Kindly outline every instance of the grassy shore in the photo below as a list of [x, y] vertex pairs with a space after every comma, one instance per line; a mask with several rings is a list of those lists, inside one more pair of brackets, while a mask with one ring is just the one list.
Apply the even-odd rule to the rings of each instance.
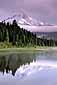
[[42, 50], [40, 51], [44, 50], [48, 50], [48, 47], [40, 47], [36, 46], [38, 47], [25, 47], [21, 48], [23, 47], [17, 48], [16, 47], [10, 48], [4, 48], [0, 49], [0, 52], [29, 52], [38, 51]]
[[29, 52], [42, 51], [53, 50], [57, 50], [57, 47], [53, 47], [43, 46], [35, 46], [37, 45], [31, 46], [25, 46], [23, 47], [19, 46], [19, 47], [15, 45], [13, 47], [12, 43], [6, 42], [0, 42], [0, 53], [3, 52]]
[[48, 47], [42, 46], [44, 47], [38, 46], [34, 47], [25, 47], [21, 48], [23, 47], [16, 48], [18, 47], [6, 48], [0, 48], [0, 53], [5, 52], [3, 53], [9, 52], [7, 53], [11, 53], [14, 52], [12, 53], [19, 52], [32, 52], [43, 51], [47, 51], [56, 50], [57, 52], [57, 47]]

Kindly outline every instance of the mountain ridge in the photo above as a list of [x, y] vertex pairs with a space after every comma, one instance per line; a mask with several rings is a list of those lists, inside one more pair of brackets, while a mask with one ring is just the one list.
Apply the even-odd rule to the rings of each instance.
[[23, 25], [36, 26], [53, 26], [55, 24], [50, 24], [46, 22], [47, 23], [45, 23], [41, 21], [39, 21], [35, 19], [30, 16], [29, 16], [23, 12], [23, 13], [16, 14], [5, 19], [2, 21], [9, 22], [13, 22], [11, 21], [15, 19], [18, 23], [19, 24]]

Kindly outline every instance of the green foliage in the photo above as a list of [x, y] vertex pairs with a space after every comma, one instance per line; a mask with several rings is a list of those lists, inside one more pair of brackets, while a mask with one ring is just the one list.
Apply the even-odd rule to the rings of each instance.
[[28, 31], [24, 29], [19, 27], [15, 19], [12, 24], [9, 24], [9, 21], [8, 23], [2, 22], [0, 22], [0, 48], [8, 48], [13, 46], [14, 47], [24, 47], [25, 46], [30, 47], [31, 46], [36, 47], [36, 45], [41, 46], [57, 46], [57, 41], [44, 39], [45, 38], [40, 39], [42, 38], [37, 38], [37, 36], [29, 31]]

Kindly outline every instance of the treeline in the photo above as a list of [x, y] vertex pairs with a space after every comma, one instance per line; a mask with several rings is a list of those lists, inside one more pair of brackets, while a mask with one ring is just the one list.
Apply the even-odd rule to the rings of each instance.
[[38, 38], [37, 38], [36, 34], [34, 34], [31, 32], [19, 27], [16, 21], [17, 20], [13, 20], [12, 24], [11, 25], [8, 21], [8, 23], [2, 22], [0, 22], [0, 43], [3, 42], [3, 43], [6, 42], [6, 44], [9, 43], [11, 43], [13, 47], [14, 46], [20, 47], [19, 46], [21, 47], [28, 46], [37, 46], [35, 45], [42, 46], [57, 46], [57, 41], [44, 39]]
[[57, 40], [47, 39], [41, 38], [37, 38], [37, 45], [40, 46], [57, 46]]
[[2, 22], [0, 22], [0, 42], [12, 43], [12, 45], [24, 47], [25, 46], [31, 46], [36, 45], [36, 41], [35, 43], [36, 39], [36, 35], [35, 35], [32, 33], [31, 32], [19, 27], [16, 21], [15, 19], [12, 23], [11, 25], [8, 21], [8, 23]]

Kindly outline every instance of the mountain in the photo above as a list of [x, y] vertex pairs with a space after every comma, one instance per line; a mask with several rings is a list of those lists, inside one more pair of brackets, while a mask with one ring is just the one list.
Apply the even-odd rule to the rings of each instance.
[[14, 19], [19, 23], [17, 24], [23, 25], [27, 25], [31, 26], [34, 25], [38, 25], [38, 24], [37, 20], [32, 18], [32, 17], [29, 16], [24, 13], [19, 13], [21, 14], [17, 14], [9, 17], [4, 20], [4, 21], [8, 22], [12, 22]]
[[49, 24], [50, 23], [45, 23], [41, 21], [40, 22], [33, 18], [29, 16], [23, 12], [24, 13], [21, 13], [11, 16], [4, 20], [5, 22], [9, 22], [12, 23], [14, 19], [15, 19], [20, 27], [32, 32], [36, 34], [37, 36], [38, 37], [43, 38], [44, 36], [45, 40], [47, 37], [47, 39], [51, 39], [55, 40], [53, 39], [57, 40], [57, 25]]
[[16, 14], [12, 16], [10, 16], [3, 21], [10, 22], [11, 22], [15, 19], [18, 23], [18, 24], [23, 25], [36, 26], [52, 26], [52, 24], [45, 23], [41, 21], [39, 21], [35, 19], [30, 16], [29, 17], [26, 13], [22, 12], [23, 13]]
[[32, 32], [57, 32], [57, 25], [50, 24], [46, 22], [45, 23], [41, 21], [39, 23], [39, 21], [35, 19], [30, 16], [29, 17], [26, 13], [22, 12], [21, 13], [13, 15], [14, 16], [10, 16], [3, 21], [12, 23], [14, 19], [15, 19], [20, 27]]

